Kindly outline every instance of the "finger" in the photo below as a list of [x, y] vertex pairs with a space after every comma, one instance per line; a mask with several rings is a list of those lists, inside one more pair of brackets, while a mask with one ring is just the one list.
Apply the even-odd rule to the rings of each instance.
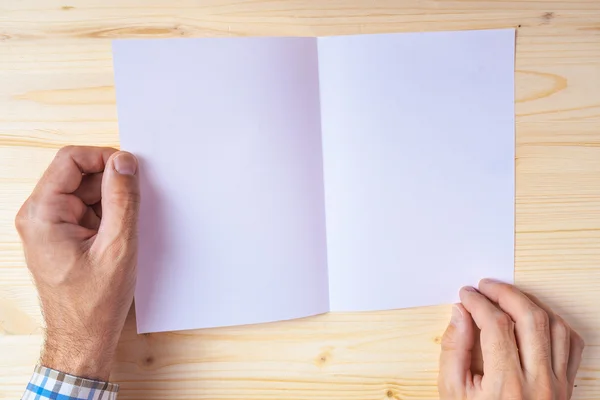
[[117, 152], [109, 159], [103, 175], [102, 188], [102, 217], [96, 240], [94, 244], [101, 249], [105, 249], [112, 244], [120, 246], [126, 245], [137, 237], [137, 226], [140, 196], [138, 174], [138, 164], [136, 158], [128, 152]]
[[570, 340], [570, 355], [567, 368], [567, 378], [569, 393], [569, 398], [571, 397], [574, 386], [576, 375], [579, 368], [582, 360], [582, 356], [585, 345], [584, 341], [580, 335], [575, 331], [571, 329]]
[[53, 223], [61, 223], [78, 224], [85, 213], [87, 208], [85, 204], [78, 198], [74, 196], [66, 194], [53, 195], [37, 196], [27, 208], [27, 214], [29, 214], [29, 219], [33, 219]]
[[[482, 390], [482, 375], [478, 374], [474, 374], [473, 379], [473, 384], [474, 390]], [[475, 396], [470, 396], [473, 397]]]
[[78, 197], [87, 205], [93, 205], [101, 200], [101, 191], [102, 173], [93, 173], [84, 175], [79, 186], [73, 193], [74, 195]]
[[471, 370], [473, 374], [477, 374], [482, 375], [483, 373], [483, 364], [482, 351], [480, 337], [481, 332], [477, 326], [474, 326], [474, 330], [475, 342], [472, 352], [471, 366]]
[[544, 374], [548, 374], [552, 371], [551, 358], [551, 348], [549, 322], [549, 315], [534, 303], [524, 294], [512, 285], [488, 279], [482, 279], [479, 284], [479, 291], [493, 302], [497, 303], [504, 312], [510, 316], [515, 323], [515, 332], [523, 368], [528, 374], [537, 379]]
[[438, 380], [438, 387], [441, 398], [464, 398], [468, 387], [472, 386], [472, 379], [470, 371], [471, 361], [471, 356], [474, 344], [474, 332], [473, 321], [470, 315], [461, 304], [453, 305], [451, 321], [442, 337], [441, 345], [440, 368]]
[[96, 214], [92, 208], [88, 207], [85, 213], [79, 222], [80, 225], [88, 229], [94, 230], [97, 231], [100, 225], [100, 219]]
[[521, 369], [514, 331], [514, 324], [510, 317], [495, 306], [491, 301], [471, 287], [461, 288], [460, 295], [461, 301], [466, 310], [470, 313], [475, 323], [481, 330], [480, 336], [483, 360], [483, 381], [489, 380], [493, 381], [507, 375], [521, 375]]
[[90, 206], [94, 211], [99, 218], [102, 218], [102, 205], [101, 201], [98, 202]]
[[571, 342], [570, 338], [571, 334], [571, 328], [560, 316], [556, 314], [546, 305], [533, 295], [526, 294], [529, 299], [548, 314], [550, 326], [552, 368], [557, 379], [561, 380], [563, 382], [567, 382], [567, 367], [569, 359], [570, 348]]
[[50, 191], [57, 193], [73, 193], [79, 186], [81, 182], [83, 174], [90, 174], [102, 172], [108, 159], [116, 150], [111, 148], [101, 147], [73, 146], [68, 146], [60, 149], [52, 162], [37, 185], [37, 190]]

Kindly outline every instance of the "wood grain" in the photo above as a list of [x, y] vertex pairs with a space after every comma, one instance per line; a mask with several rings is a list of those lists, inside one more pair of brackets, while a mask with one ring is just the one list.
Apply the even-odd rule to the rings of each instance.
[[[543, 298], [584, 335], [587, 346], [575, 393], [577, 399], [600, 399], [600, 3], [596, 0], [509, 1], [493, 0], [203, 0], [64, 0], [0, 1], [0, 399], [19, 398], [37, 359], [42, 336], [42, 318], [13, 224], [14, 215], [59, 147], [68, 144], [119, 145], [110, 42], [114, 38], [194, 37], [260, 35], [317, 35], [517, 27], [516, 83], [517, 113], [516, 278], [519, 285]], [[448, 305], [377, 313], [332, 314], [299, 320], [254, 326], [136, 336], [131, 314], [121, 341], [113, 379], [121, 384], [121, 399], [428, 399], [437, 398], [435, 383], [440, 336], [450, 315]]]

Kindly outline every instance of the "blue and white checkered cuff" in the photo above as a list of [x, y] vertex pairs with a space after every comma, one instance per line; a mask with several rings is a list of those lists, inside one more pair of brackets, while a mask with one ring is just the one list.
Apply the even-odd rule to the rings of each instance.
[[58, 400], [115, 400], [117, 397], [118, 385], [81, 378], [63, 373], [55, 370], [38, 365], [35, 369], [34, 373], [21, 400], [41, 400], [45, 399]]

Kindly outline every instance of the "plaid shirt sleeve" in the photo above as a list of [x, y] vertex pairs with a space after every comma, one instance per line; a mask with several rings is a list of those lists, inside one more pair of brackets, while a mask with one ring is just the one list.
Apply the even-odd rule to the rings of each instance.
[[46, 399], [57, 400], [115, 400], [117, 397], [118, 385], [104, 382], [85, 379], [70, 375], [48, 368], [37, 365], [33, 375], [21, 400], [42, 400]]

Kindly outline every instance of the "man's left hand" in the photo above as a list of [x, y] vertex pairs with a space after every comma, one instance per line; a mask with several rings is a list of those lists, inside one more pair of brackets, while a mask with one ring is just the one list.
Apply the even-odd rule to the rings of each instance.
[[109, 148], [69, 146], [61, 149], [16, 217], [16, 225], [23, 242], [27, 264], [32, 274], [39, 293], [42, 310], [46, 324], [46, 336], [41, 362], [43, 366], [81, 377], [104, 381], [108, 380], [113, 357], [129, 309], [132, 303], [135, 283], [137, 255], [137, 225], [140, 196], [138, 178], [138, 162], [132, 154]]

